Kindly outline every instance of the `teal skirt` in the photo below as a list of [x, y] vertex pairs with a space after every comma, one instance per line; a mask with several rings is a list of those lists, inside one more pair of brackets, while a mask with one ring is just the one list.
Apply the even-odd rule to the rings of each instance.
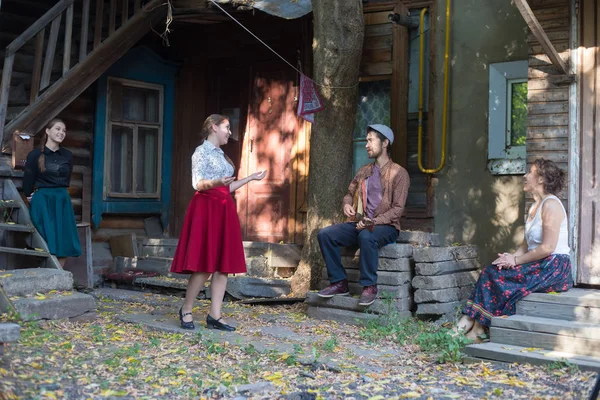
[[35, 191], [32, 197], [31, 202], [30, 213], [33, 224], [47, 243], [49, 248], [50, 253], [58, 257], [76, 257], [80, 256], [82, 252], [77, 229], [75, 217], [70, 197], [65, 187], [57, 187], [55, 188], [41, 188]]

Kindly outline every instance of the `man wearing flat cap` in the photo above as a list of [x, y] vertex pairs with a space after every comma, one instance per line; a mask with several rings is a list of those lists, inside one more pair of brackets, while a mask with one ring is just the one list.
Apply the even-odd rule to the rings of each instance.
[[328, 270], [330, 285], [318, 293], [320, 297], [329, 298], [335, 295], [349, 295], [349, 288], [346, 271], [341, 262], [340, 247], [360, 246], [360, 276], [359, 283], [364, 287], [358, 304], [362, 306], [371, 305], [377, 297], [377, 275], [379, 255], [379, 248], [397, 240], [400, 228], [400, 219], [403, 213], [410, 181], [407, 171], [401, 166], [390, 159], [390, 147], [394, 140], [393, 131], [383, 124], [372, 124], [367, 127], [367, 141], [366, 148], [369, 158], [376, 160], [360, 168], [350, 185], [347, 193], [343, 200], [343, 210], [349, 222], [329, 226], [321, 230], [317, 237]]

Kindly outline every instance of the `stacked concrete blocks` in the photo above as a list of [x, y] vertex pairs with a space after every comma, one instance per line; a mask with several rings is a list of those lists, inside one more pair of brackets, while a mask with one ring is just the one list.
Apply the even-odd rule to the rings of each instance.
[[412, 281], [412, 285], [415, 289], [414, 300], [417, 305], [417, 315], [424, 316], [438, 316], [455, 314], [469, 297], [479, 276], [480, 266], [477, 249], [471, 246], [453, 246], [449, 247], [427, 247], [415, 248], [413, 254], [415, 265], [415, 276]]
[[[351, 296], [335, 296], [330, 299], [321, 299], [315, 292], [307, 294], [308, 314], [312, 318], [336, 320], [345, 323], [356, 324], [366, 320], [377, 318], [381, 315], [388, 315], [392, 312], [403, 317], [410, 317], [413, 303], [412, 296], [411, 280], [413, 275], [413, 264], [412, 259], [413, 247], [409, 244], [400, 244], [396, 243], [382, 247], [379, 252], [378, 283], [378, 298], [372, 305], [365, 307], [358, 305], [358, 299], [364, 287], [359, 283], [360, 272], [359, 265], [360, 250], [349, 248], [342, 249], [342, 260], [347, 272]], [[322, 273], [321, 289], [329, 285], [327, 270], [323, 268]]]

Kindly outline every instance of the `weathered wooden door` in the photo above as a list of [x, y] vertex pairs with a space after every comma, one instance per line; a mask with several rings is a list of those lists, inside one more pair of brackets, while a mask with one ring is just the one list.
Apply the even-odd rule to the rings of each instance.
[[580, 88], [581, 121], [580, 132], [580, 203], [578, 268], [577, 281], [581, 283], [599, 285], [600, 281], [600, 141], [598, 122], [600, 118], [600, 59], [599, 47], [600, 43], [600, 25], [596, 17], [600, 14], [600, 5], [594, 0], [584, 0], [581, 7], [580, 17], [582, 21], [582, 41], [581, 45], [582, 57]]
[[238, 212], [242, 226], [244, 240], [273, 242], [288, 241], [288, 219], [290, 215], [290, 191], [292, 151], [300, 125], [295, 110], [296, 104], [295, 72], [286, 65], [278, 65], [274, 62], [267, 64], [260, 64], [252, 66], [251, 92], [247, 120], [247, 127], [243, 142], [240, 178], [263, 169], [269, 170], [265, 180], [252, 182], [237, 194]]

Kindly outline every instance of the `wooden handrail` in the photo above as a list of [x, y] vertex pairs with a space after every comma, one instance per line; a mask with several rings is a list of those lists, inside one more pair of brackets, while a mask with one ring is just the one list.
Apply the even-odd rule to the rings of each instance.
[[9, 44], [6, 48], [6, 54], [9, 55], [13, 54], [21, 48], [25, 43], [31, 39], [66, 10], [69, 6], [73, 4], [75, 0], [60, 0], [60, 1], [28, 28], [18, 37]]

